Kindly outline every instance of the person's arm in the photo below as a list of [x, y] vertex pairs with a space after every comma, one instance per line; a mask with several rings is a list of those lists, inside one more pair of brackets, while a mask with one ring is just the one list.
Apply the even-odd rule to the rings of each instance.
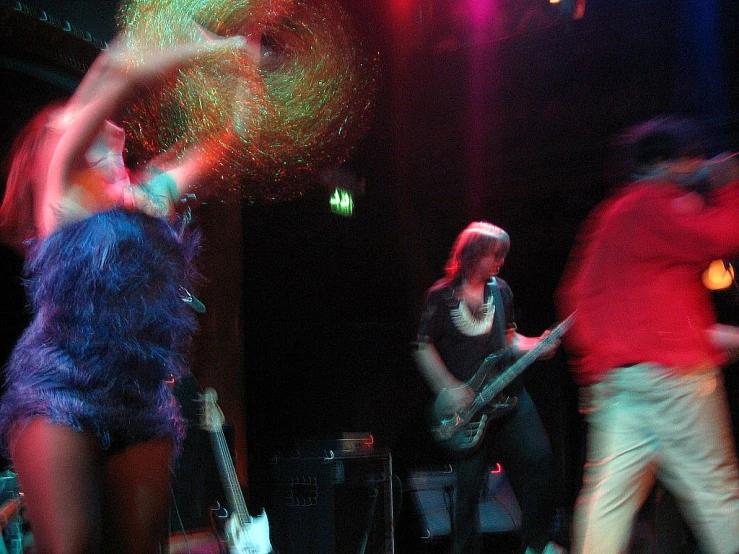
[[722, 154], [705, 162], [702, 169], [708, 182], [708, 186], [705, 197], [687, 187], [685, 193], [666, 202], [658, 197], [654, 199], [647, 198], [649, 209], [636, 211], [639, 217], [630, 223], [634, 225], [646, 224], [651, 228], [654, 239], [644, 244], [651, 256], [677, 256], [683, 260], [701, 262], [731, 257], [739, 253], [739, 228], [735, 223], [739, 214], [739, 163], [736, 155]]
[[[100, 54], [65, 108], [62, 124], [64, 135], [56, 150], [55, 156], [60, 172], [68, 168], [71, 160], [75, 160], [86, 152], [105, 121], [113, 116], [130, 94], [140, 86], [153, 81], [173, 70], [184, 66], [204, 54], [227, 51], [242, 47], [247, 43], [241, 36], [226, 38], [210, 38], [199, 41], [176, 45], [166, 49], [144, 53], [127, 51], [123, 45], [117, 44], [107, 51]], [[134, 63], [134, 58], [145, 58], [145, 62]]]
[[717, 323], [708, 329], [707, 331], [709, 338], [713, 344], [722, 349], [729, 350], [735, 350], [739, 349], [739, 327]]
[[129, 186], [124, 190], [111, 193], [118, 195], [118, 202], [126, 208], [138, 210], [156, 217], [166, 217], [174, 214], [176, 202], [193, 191], [196, 184], [200, 184], [222, 164], [227, 155], [240, 140], [234, 132], [229, 131], [188, 147], [181, 155], [176, 156], [169, 152], [165, 152], [147, 164], [141, 184]]
[[414, 353], [414, 359], [418, 368], [424, 379], [438, 400], [439, 406], [444, 406], [449, 413], [459, 412], [470, 405], [474, 400], [475, 395], [473, 390], [463, 382], [458, 379], [448, 370], [435, 346], [429, 342], [419, 342]]
[[[507, 348], [512, 358], [517, 359], [535, 347], [539, 342], [550, 334], [548, 330], [538, 337], [529, 337], [521, 334], [516, 331], [515, 314], [513, 294], [510, 288], [506, 282], [498, 278], [496, 280], [504, 306], [506, 327], [505, 330], [505, 339]], [[554, 341], [552, 345], [544, 349], [540, 357], [542, 359], [547, 359], [553, 357], [561, 341]]]
[[214, 136], [188, 147], [182, 155], [176, 159], [167, 161], [166, 153], [162, 158], [153, 160], [150, 165], [168, 173], [175, 183], [175, 189], [171, 191], [176, 200], [190, 192], [195, 184], [205, 176], [213, 172], [225, 158], [227, 154], [240, 140], [237, 134], [232, 131], [226, 131], [218, 135]]
[[725, 363], [733, 363], [739, 360], [739, 327], [731, 325], [721, 324], [717, 323], [710, 327], [707, 331], [709, 339], [714, 345], [726, 352], [727, 356]]
[[[532, 349], [541, 341], [547, 337], [551, 332], [547, 330], [540, 337], [531, 337], [525, 336], [513, 330], [507, 331], [507, 340], [512, 354], [514, 358], [518, 358]], [[554, 356], [560, 344], [559, 339], [544, 349], [538, 359], [548, 359]]]
[[[249, 123], [241, 120], [242, 114], [238, 112], [233, 114], [232, 125], [227, 129], [186, 147], [183, 151], [176, 145], [149, 162], [146, 167], [146, 172], [155, 175], [153, 179], [147, 179], [142, 187], [132, 187], [119, 194], [119, 201], [128, 209], [137, 209], [154, 216], [167, 216], [173, 214], [175, 202], [192, 192], [196, 184], [200, 184], [220, 166], [239, 144], [241, 128]], [[247, 35], [240, 46], [242, 52], [255, 63], [260, 63], [261, 47], [259, 36]], [[198, 28], [207, 41], [225, 40], [199, 27]], [[247, 86], [237, 85], [236, 93], [248, 94]]]
[[436, 347], [431, 342], [422, 342], [418, 344], [414, 353], [414, 359], [421, 373], [434, 395], [438, 395], [443, 389], [454, 389], [465, 384], [453, 376], [444, 363]]
[[[182, 68], [204, 55], [239, 50], [255, 61], [259, 62], [259, 45], [255, 43], [256, 38], [239, 36], [222, 37], [206, 30], [193, 22], [193, 27], [197, 29], [195, 40], [178, 43], [164, 48], [145, 50], [138, 48], [130, 48], [124, 39], [118, 37], [112, 41], [108, 49], [98, 56], [75, 91], [68, 104], [73, 109], [86, 106], [98, 98], [100, 94], [108, 94], [111, 80], [123, 79], [130, 92], [137, 86], [149, 83], [176, 69]], [[114, 108], [119, 104], [115, 101]]]
[[[215, 39], [209, 38], [145, 54], [128, 52], [122, 44], [116, 44], [110, 50], [100, 54], [55, 123], [61, 134], [50, 161], [47, 176], [42, 190], [38, 191], [41, 201], [37, 216], [37, 227], [41, 236], [48, 235], [56, 225], [55, 207], [67, 188], [71, 184], [73, 172], [85, 166], [84, 155], [98, 135], [106, 121], [112, 117], [132, 92], [142, 85], [160, 77], [168, 72], [193, 61], [201, 55], [244, 47], [245, 42], [242, 37], [220, 38]], [[145, 59], [147, 63], [133, 63], [134, 56]]]

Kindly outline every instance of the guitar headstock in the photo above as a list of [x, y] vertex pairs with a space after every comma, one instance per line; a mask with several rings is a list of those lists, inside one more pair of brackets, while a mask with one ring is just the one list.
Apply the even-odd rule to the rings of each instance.
[[223, 413], [217, 403], [217, 394], [215, 390], [211, 388], [206, 388], [202, 396], [203, 408], [201, 425], [206, 431], [214, 432], [221, 429], [225, 420]]
[[552, 329], [550, 334], [547, 338], [551, 340], [557, 340], [561, 338], [569, 329], [572, 325], [576, 316], [576, 312], [572, 312], [569, 316], [558, 324]]

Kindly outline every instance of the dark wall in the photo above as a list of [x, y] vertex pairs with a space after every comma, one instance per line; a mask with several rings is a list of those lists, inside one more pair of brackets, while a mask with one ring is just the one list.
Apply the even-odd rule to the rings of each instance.
[[[97, 0], [93, 2], [86, 0], [21, 0], [20, 4], [27, 6], [32, 9], [45, 11], [51, 19], [68, 22], [74, 28], [90, 35], [90, 39], [100, 41], [108, 41], [112, 39], [116, 30], [115, 17], [116, 11], [120, 3], [118, 0]], [[16, 6], [17, 2], [3, 2], [9, 5]]]

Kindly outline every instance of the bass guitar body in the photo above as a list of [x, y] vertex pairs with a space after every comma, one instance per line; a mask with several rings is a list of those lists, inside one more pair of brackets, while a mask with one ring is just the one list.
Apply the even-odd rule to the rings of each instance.
[[[465, 420], [463, 415], [448, 409], [447, 391], [442, 391], [437, 397], [431, 407], [429, 416], [432, 436], [443, 447], [453, 451], [464, 451], [473, 450], [481, 441], [491, 421], [505, 416], [518, 406], [519, 398], [515, 395], [502, 392], [498, 393], [475, 413]], [[473, 377], [466, 383], [478, 396], [481, 390], [501, 374], [505, 356], [501, 353], [494, 353], [487, 357]]]

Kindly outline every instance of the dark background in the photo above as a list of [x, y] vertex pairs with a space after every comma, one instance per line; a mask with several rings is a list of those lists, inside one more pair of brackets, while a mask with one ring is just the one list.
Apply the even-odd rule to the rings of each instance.
[[[666, 112], [699, 115], [707, 120], [717, 149], [739, 149], [738, 5], [734, 0], [692, 1], [588, 0], [584, 19], [547, 20], [539, 28], [473, 39], [458, 30], [429, 24], [430, 2], [344, 1], [369, 51], [379, 51], [381, 64], [377, 105], [372, 126], [346, 166], [367, 183], [350, 219], [329, 212], [327, 190], [315, 189], [294, 202], [236, 207], [229, 208], [228, 229], [219, 229], [223, 207], [210, 207], [197, 214], [206, 227], [206, 246], [212, 253], [203, 269], [216, 302], [192, 370], [196, 379], [207, 381], [220, 371], [239, 373], [236, 390], [220, 391], [243, 402], [244, 409], [232, 423], [246, 435], [251, 502], [267, 503], [270, 462], [275, 451], [292, 451], [301, 440], [350, 432], [372, 432], [377, 446], [391, 449], [397, 468], [436, 462], [419, 429], [426, 392], [408, 354], [425, 289], [441, 274], [448, 250], [459, 231], [472, 219], [487, 219], [507, 229], [513, 245], [501, 275], [514, 289], [520, 332], [536, 336], [555, 321], [553, 295], [577, 230], [589, 210], [617, 184], [618, 168], [610, 154], [613, 135], [628, 125]], [[73, 26], [72, 34], [52, 33], [55, 21], [31, 24], [14, 12], [13, 3], [0, 3], [0, 73], [3, 85], [0, 140], [2, 152], [26, 119], [47, 101], [70, 92], [99, 47], [114, 34], [115, 1], [29, 0], [25, 5], [44, 10]], [[561, 506], [570, 507], [579, 486], [583, 431], [564, 352], [552, 360], [532, 365], [525, 380], [548, 428], [558, 463]], [[28, 319], [19, 280], [20, 259], [4, 248], [0, 257], [2, 322], [0, 354], [3, 360]], [[220, 341], [212, 333], [220, 304], [237, 303], [238, 337]], [[736, 323], [737, 295], [735, 289], [714, 295], [722, 321]], [[241, 350], [235, 366], [218, 368], [209, 363], [208, 349], [228, 350]], [[739, 388], [731, 372], [727, 372], [730, 401], [739, 403]], [[218, 281], [218, 274], [240, 263], [233, 280]], [[228, 247], [234, 233], [242, 242], [235, 258]]]

